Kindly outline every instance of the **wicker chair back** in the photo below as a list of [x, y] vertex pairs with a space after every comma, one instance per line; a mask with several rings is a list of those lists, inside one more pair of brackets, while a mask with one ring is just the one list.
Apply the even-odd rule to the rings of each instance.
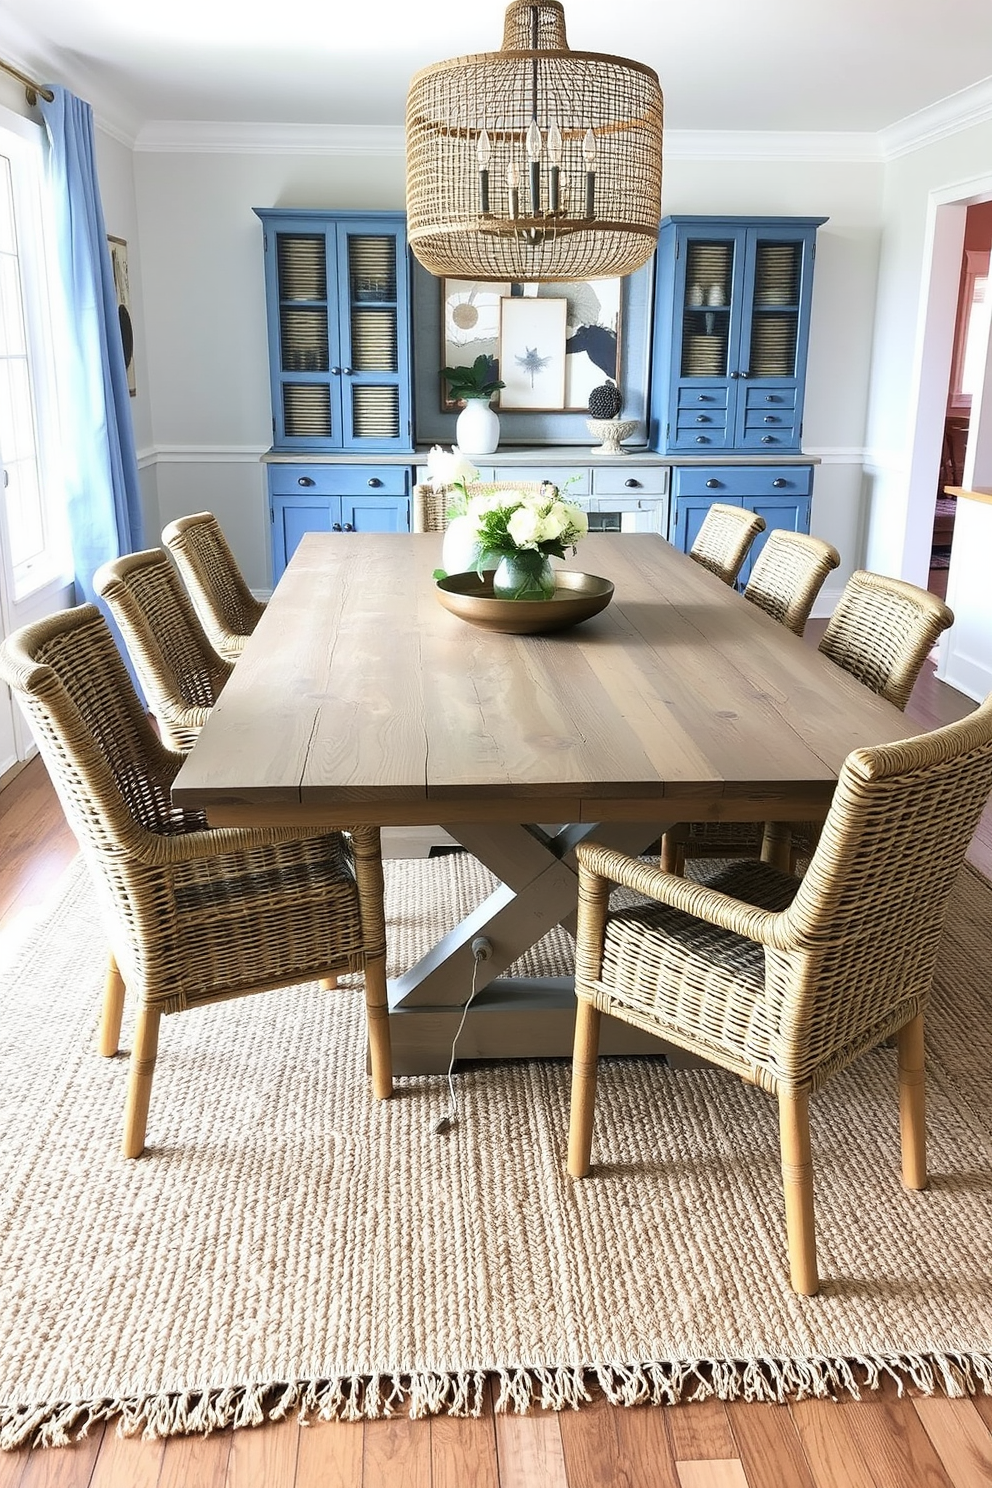
[[215, 516], [207, 511], [179, 518], [163, 529], [162, 540], [173, 556], [202, 625], [214, 649], [228, 661], [237, 660], [265, 609], [265, 604], [252, 595]]
[[797, 635], [802, 636], [814, 603], [828, 574], [840, 565], [840, 555], [833, 546], [818, 538], [784, 529], [772, 529], [756, 559], [744, 591], [744, 597]]
[[755, 537], [766, 527], [765, 518], [744, 508], [714, 502], [710, 507], [688, 555], [728, 585], [734, 585]]
[[106, 600], [123, 637], [151, 709], [168, 743], [177, 750], [190, 748], [232, 671], [233, 664], [217, 654], [209, 641], [174, 565], [163, 549], [152, 549], [118, 558], [102, 565], [93, 578], [94, 591]]
[[953, 623], [953, 612], [935, 595], [907, 582], [864, 571], [857, 571], [849, 578], [819, 645], [818, 649], [872, 690], [904, 710], [924, 661], [941, 633]]

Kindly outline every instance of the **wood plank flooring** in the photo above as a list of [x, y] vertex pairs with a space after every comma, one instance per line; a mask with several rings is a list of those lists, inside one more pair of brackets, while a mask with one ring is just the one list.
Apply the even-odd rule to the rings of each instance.
[[[786, 1406], [710, 1401], [670, 1408], [612, 1409], [600, 1396], [580, 1411], [495, 1417], [490, 1397], [480, 1420], [430, 1419], [300, 1425], [293, 1419], [249, 1430], [162, 1441], [121, 1440], [112, 1422], [70, 1448], [0, 1453], [0, 1488], [981, 1488], [992, 1484], [992, 1397], [961, 1400], [903, 1395], [891, 1384], [860, 1402], [799, 1402]], [[0, 935], [39, 911], [76, 850], [42, 766], [36, 759], [0, 792]], [[935, 679], [928, 665], [906, 711], [926, 729], [969, 713], [974, 704]], [[988, 809], [968, 855], [978, 869], [992, 879], [992, 808]], [[402, 852], [402, 837], [391, 842], [393, 853]]]

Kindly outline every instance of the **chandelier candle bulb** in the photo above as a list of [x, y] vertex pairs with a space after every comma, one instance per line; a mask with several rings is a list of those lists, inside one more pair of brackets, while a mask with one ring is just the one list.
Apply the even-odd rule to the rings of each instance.
[[547, 147], [550, 164], [549, 177], [549, 186], [550, 198], [549, 203], [550, 211], [553, 215], [559, 211], [559, 197], [560, 165], [562, 146], [562, 138], [557, 123], [553, 123], [549, 131], [547, 141]]
[[480, 183], [480, 206], [481, 214], [490, 214], [489, 189], [489, 165], [491, 157], [491, 142], [487, 131], [483, 129], [479, 137], [477, 145], [477, 158], [479, 167]]
[[540, 130], [535, 120], [532, 120], [527, 133], [526, 146], [529, 161], [531, 210], [535, 217], [540, 213], [540, 158], [542, 150], [542, 143]]
[[516, 220], [519, 216], [519, 172], [512, 162], [507, 166], [506, 179], [509, 195], [509, 212], [510, 218]]
[[582, 152], [586, 165], [585, 182], [585, 217], [591, 220], [594, 216], [596, 145], [595, 137], [591, 128], [586, 131], [583, 141]]

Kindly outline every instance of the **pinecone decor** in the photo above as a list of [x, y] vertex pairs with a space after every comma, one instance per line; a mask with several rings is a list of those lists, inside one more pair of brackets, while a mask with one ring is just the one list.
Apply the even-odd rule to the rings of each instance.
[[619, 417], [622, 406], [622, 399], [619, 389], [615, 383], [607, 381], [592, 390], [589, 395], [588, 412], [590, 417], [597, 420], [612, 420]]

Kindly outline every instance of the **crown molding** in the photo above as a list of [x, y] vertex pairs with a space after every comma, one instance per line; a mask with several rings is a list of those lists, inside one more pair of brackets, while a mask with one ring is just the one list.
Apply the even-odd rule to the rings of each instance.
[[664, 155], [668, 160], [827, 161], [849, 163], [881, 163], [882, 157], [878, 137], [873, 133], [829, 131], [814, 132], [764, 131], [691, 131], [665, 130]]
[[890, 161], [923, 148], [964, 130], [992, 120], [992, 78], [987, 78], [881, 130], [877, 136], [884, 161]]
[[402, 126], [347, 126], [229, 122], [152, 120], [141, 126], [133, 148], [138, 152], [248, 154], [284, 155], [405, 156], [405, 133]]

